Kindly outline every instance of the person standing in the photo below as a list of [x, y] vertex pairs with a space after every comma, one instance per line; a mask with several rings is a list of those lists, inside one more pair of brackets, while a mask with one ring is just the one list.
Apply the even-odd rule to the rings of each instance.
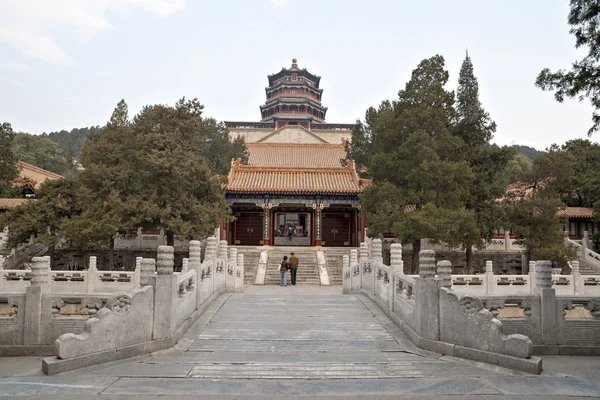
[[288, 257], [284, 256], [282, 261], [279, 267], [280, 275], [280, 286], [286, 287], [287, 286], [286, 277], [286, 271], [288, 270], [289, 266]]
[[289, 264], [291, 279], [292, 286], [296, 286], [296, 277], [297, 269], [299, 265], [299, 261], [297, 257], [295, 256], [294, 252], [291, 252], [291, 255], [289, 259]]

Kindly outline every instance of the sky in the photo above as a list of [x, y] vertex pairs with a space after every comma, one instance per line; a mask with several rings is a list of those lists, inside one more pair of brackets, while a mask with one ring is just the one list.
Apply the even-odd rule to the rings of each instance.
[[587, 138], [593, 109], [588, 101], [567, 100], [558, 104], [552, 94], [534, 86], [535, 77], [545, 67], [555, 70], [568, 67], [586, 53], [581, 49], [576, 50], [567, 22], [569, 0], [373, 0], [369, 1], [335, 0], [0, 0], [0, 122], [10, 122], [15, 130], [33, 134], [105, 124], [119, 100], [126, 99], [131, 117], [147, 104], [173, 104], [182, 97], [197, 98], [205, 105], [205, 115], [221, 121], [259, 121], [259, 105], [264, 104], [267, 76], [290, 66], [292, 58], [298, 58], [298, 66], [320, 76], [328, 123], [352, 123], [363, 118], [367, 108], [387, 99], [394, 100], [420, 61], [439, 53], [445, 58], [450, 77], [447, 89], [456, 90], [460, 66], [468, 49], [479, 82], [481, 102], [499, 126], [493, 140], [500, 145], [521, 144], [540, 149], [575, 138]]

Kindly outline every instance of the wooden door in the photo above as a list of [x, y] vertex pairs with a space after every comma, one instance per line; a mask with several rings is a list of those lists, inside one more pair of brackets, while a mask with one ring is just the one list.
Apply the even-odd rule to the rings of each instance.
[[263, 223], [263, 212], [235, 212], [236, 221], [234, 223], [233, 235], [234, 233], [234, 245], [263, 245], [263, 233], [262, 229]]
[[350, 246], [351, 242], [351, 213], [333, 212], [332, 213], [322, 212], [322, 239], [321, 243], [323, 246], [334, 247]]

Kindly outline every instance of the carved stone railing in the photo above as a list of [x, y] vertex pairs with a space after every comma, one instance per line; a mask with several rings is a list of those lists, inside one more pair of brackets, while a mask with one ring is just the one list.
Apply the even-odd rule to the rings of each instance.
[[[174, 273], [174, 249], [169, 246], [158, 246], [157, 259], [137, 258], [135, 272], [126, 273], [97, 271], [95, 257], [90, 257], [90, 269], [80, 272], [49, 271], [50, 257], [34, 257], [30, 271], [19, 271], [15, 280], [8, 283], [28, 284], [24, 289], [14, 292], [0, 291], [0, 355], [36, 354], [45, 355], [55, 352], [56, 356], [42, 360], [44, 373], [52, 374], [76, 368], [167, 348], [175, 344], [189, 327], [221, 293], [243, 291], [243, 256], [238, 254], [235, 248], [228, 249], [226, 243], [218, 243], [215, 237], [207, 239], [207, 245], [204, 261], [200, 261], [200, 241], [190, 241], [190, 259], [184, 259], [181, 273]], [[3, 278], [11, 271], [2, 271]]]
[[[435, 253], [431, 250], [420, 251], [419, 277], [403, 275], [402, 248], [400, 244], [391, 245], [391, 266], [383, 264], [381, 254], [381, 240], [375, 238], [372, 243], [372, 253], [368, 259], [364, 256], [358, 260], [355, 251], [351, 252], [350, 259], [344, 259], [343, 286], [344, 293], [360, 293], [369, 296], [405, 333], [417, 346], [436, 352], [475, 360], [515, 369], [536, 373], [541, 373], [541, 358], [532, 357], [533, 343], [528, 337], [518, 334], [507, 335], [502, 332], [502, 323], [497, 319], [484, 306], [484, 301], [475, 295], [458, 292], [452, 289], [451, 265], [449, 261], [441, 261], [436, 268]], [[487, 270], [491, 272], [491, 263]]]

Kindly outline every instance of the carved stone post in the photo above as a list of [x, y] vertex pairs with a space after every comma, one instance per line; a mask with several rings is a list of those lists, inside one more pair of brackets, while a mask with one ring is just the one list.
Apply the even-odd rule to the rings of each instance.
[[222, 239], [219, 243], [219, 250], [218, 256], [217, 258], [225, 261], [226, 263], [228, 259], [228, 246], [227, 241], [223, 240]]
[[451, 289], [452, 285], [452, 281], [451, 277], [452, 271], [452, 263], [448, 260], [443, 260], [438, 262], [437, 263], [437, 272], [438, 278], [440, 278], [442, 283], [440, 284], [444, 287]]
[[493, 265], [492, 261], [487, 260], [485, 264], [485, 268], [486, 292], [487, 295], [494, 295], [496, 290], [495, 279], [494, 281]]
[[581, 287], [583, 282], [581, 280], [580, 268], [580, 264], [579, 261], [575, 260], [576, 261], [571, 261], [571, 272], [574, 290], [574, 294], [576, 295], [580, 295], [581, 291]]
[[156, 268], [156, 260], [151, 258], [142, 258], [140, 270], [140, 286], [142, 287], [150, 285], [153, 285]]
[[50, 266], [50, 256], [33, 257], [31, 268], [31, 286], [26, 288], [25, 307], [24, 332], [24, 345], [28, 345], [41, 344], [42, 336], [42, 314], [44, 311], [42, 306], [43, 294], [49, 292], [50, 288], [49, 280]]
[[359, 280], [360, 274], [357, 276], [355, 276], [355, 268], [359, 268], [361, 267], [358, 263], [358, 253], [356, 249], [352, 249], [350, 252], [349, 266], [350, 272], [350, 278], [349, 282], [350, 286], [350, 290], [353, 290], [355, 286], [359, 288], [362, 287], [362, 282], [358, 282], [358, 284], [355, 283], [358, 278]]
[[348, 255], [344, 255], [342, 260], [342, 273], [343, 293], [346, 294], [351, 293], [351, 278], [350, 263], [350, 259]]
[[89, 258], [89, 266], [87, 272], [87, 292], [92, 294], [95, 290], [95, 284], [97, 279], [97, 259], [94, 255]]
[[435, 278], [435, 252], [432, 250], [421, 250], [419, 253], [419, 270], [420, 278]]
[[201, 242], [196, 240], [192, 240], [189, 244], [189, 257], [188, 268], [195, 269], [198, 275], [198, 281], [201, 274]]
[[227, 289], [232, 291], [235, 290], [235, 275], [237, 268], [237, 248], [233, 247], [229, 249], [229, 259], [225, 266], [225, 286]]
[[419, 253], [419, 266], [420, 278], [416, 280], [416, 295], [415, 309], [416, 321], [415, 328], [418, 335], [427, 339], [439, 340], [439, 295], [438, 291], [441, 284], [441, 280], [435, 278], [435, 252], [432, 250], [421, 250]]
[[376, 262], [383, 263], [382, 248], [382, 240], [380, 239], [375, 239], [373, 240], [372, 255], [372, 259]]
[[555, 289], [552, 288], [552, 265], [551, 261], [546, 260], [536, 261], [536, 292], [540, 296], [542, 335], [542, 343], [548, 345], [553, 345], [557, 344], [557, 320], [559, 312], [562, 320], [562, 310], [557, 310], [556, 301]]
[[177, 283], [177, 277], [173, 275], [174, 263], [174, 248], [171, 246], [158, 246], [157, 255], [157, 273], [154, 277], [154, 316], [153, 339], [158, 339], [172, 336], [176, 330], [176, 314], [177, 302], [179, 297]]
[[187, 258], [183, 258], [182, 261], [182, 267], [181, 274], [183, 274], [187, 272], [189, 267], [189, 259]]
[[136, 263], [134, 273], [134, 283], [133, 287], [134, 289], [140, 287], [141, 267], [141, 265], [142, 257], [136, 257]]
[[530, 289], [530, 293], [534, 293], [536, 285], [536, 262], [534, 261], [529, 261], [528, 266], [529, 264], [529, 275]]
[[404, 274], [404, 265], [402, 257], [402, 244], [398, 243], [393, 243], [395, 244], [391, 244], [390, 251], [390, 263], [392, 274], [395, 273]]
[[217, 238], [213, 236], [207, 239], [207, 245], [204, 264], [207, 264], [207, 268], [206, 275], [211, 281], [207, 287], [210, 294], [207, 294], [205, 298], [207, 298], [215, 292], [216, 283], [216, 279], [217, 273], [216, 274], [217, 256]]
[[245, 267], [244, 264], [244, 254], [238, 254], [237, 259], [238, 257], [237, 264], [237, 269], [235, 273], [236, 275], [236, 292], [243, 292], [244, 288]]
[[368, 244], [365, 242], [361, 242], [360, 245], [360, 260], [361, 262], [364, 260], [368, 259], [369, 255], [368, 254]]

